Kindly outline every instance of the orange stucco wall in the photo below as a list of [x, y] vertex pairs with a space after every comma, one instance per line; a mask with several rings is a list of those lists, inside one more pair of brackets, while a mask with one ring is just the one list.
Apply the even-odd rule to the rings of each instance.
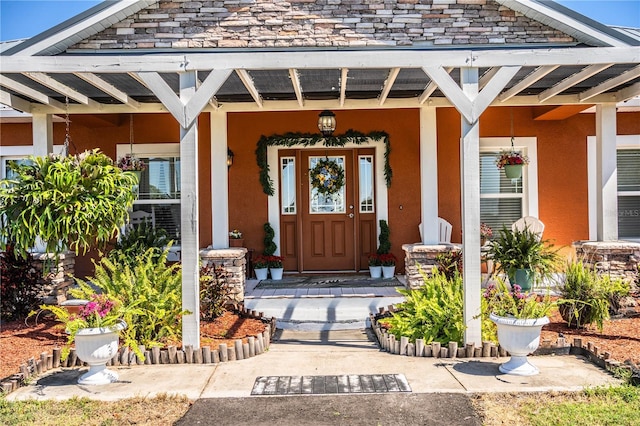
[[[588, 239], [587, 160], [586, 136], [595, 135], [595, 114], [578, 114], [559, 121], [536, 121], [539, 110], [532, 107], [513, 107], [514, 136], [537, 137], [539, 192], [539, 217], [546, 225], [545, 236], [559, 246], [569, 246], [573, 240]], [[255, 152], [257, 142], [262, 134], [267, 136], [289, 132], [317, 132], [316, 122], [319, 111], [284, 112], [228, 113], [228, 145], [235, 155], [233, 165], [229, 170], [229, 205], [230, 229], [237, 228], [244, 232], [245, 244], [259, 253], [263, 248], [263, 226], [267, 219], [267, 200], [259, 181]], [[390, 160], [394, 179], [389, 192], [389, 221], [393, 254], [402, 259], [402, 243], [419, 241], [418, 224], [420, 220], [419, 160], [419, 114], [417, 109], [397, 110], [361, 110], [335, 111], [337, 122], [336, 135], [352, 129], [365, 133], [375, 130], [383, 130], [389, 134], [392, 148]], [[461, 242], [459, 147], [460, 131], [460, 115], [452, 108], [438, 108], [437, 113], [439, 214], [453, 224], [453, 242]], [[111, 156], [115, 156], [115, 145], [129, 141], [129, 115], [72, 116], [71, 133], [73, 151], [98, 147]], [[200, 242], [203, 247], [211, 244], [210, 122], [208, 114], [203, 114], [199, 121], [200, 217]], [[135, 116], [135, 143], [158, 143], [179, 142], [179, 126], [169, 114], [140, 114]], [[480, 137], [510, 137], [510, 111], [506, 108], [490, 108], [480, 119]], [[0, 145], [31, 145], [31, 124], [2, 124], [0, 128]], [[640, 134], [640, 113], [619, 113], [617, 121], [617, 134]], [[64, 123], [54, 123], [54, 144], [61, 144], [64, 138]], [[79, 273], [90, 271], [90, 262], [79, 260]]]

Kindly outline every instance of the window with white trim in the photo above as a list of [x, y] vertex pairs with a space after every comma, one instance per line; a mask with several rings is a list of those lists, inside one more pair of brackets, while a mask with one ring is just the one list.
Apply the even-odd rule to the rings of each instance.
[[618, 148], [617, 153], [618, 211], [618, 235], [620, 239], [640, 239], [640, 149], [636, 148]]
[[[141, 174], [138, 190], [138, 197], [134, 203], [133, 212], [141, 211], [147, 213], [147, 219], [156, 228], [164, 229], [172, 240], [179, 244], [180, 239], [181, 213], [180, 200], [181, 196], [179, 144], [133, 144], [134, 155], [145, 163], [146, 168]], [[130, 145], [117, 145], [117, 152], [118, 158], [130, 153]]]
[[518, 179], [510, 179], [506, 177], [504, 170], [497, 168], [496, 161], [502, 151], [511, 149], [510, 138], [489, 138], [480, 140], [480, 221], [490, 226], [494, 231], [494, 236], [503, 226], [509, 229], [513, 223], [523, 216], [538, 216], [537, 207], [537, 158], [535, 138], [515, 138], [515, 149], [528, 157], [530, 161], [528, 165], [523, 168], [523, 176]]
[[281, 163], [281, 198], [282, 214], [296, 214], [296, 180], [295, 157], [283, 157], [280, 159]]

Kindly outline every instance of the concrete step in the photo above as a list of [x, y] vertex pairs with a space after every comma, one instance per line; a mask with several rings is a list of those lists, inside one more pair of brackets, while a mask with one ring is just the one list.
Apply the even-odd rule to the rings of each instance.
[[339, 296], [297, 297], [288, 296], [284, 297], [270, 296], [266, 298], [249, 297], [245, 298], [245, 307], [263, 313], [265, 317], [276, 317], [278, 329], [306, 331], [314, 331], [360, 329], [370, 326], [368, 318], [369, 314], [378, 312], [379, 308], [404, 302], [404, 297], [396, 293], [396, 296], [381, 296], [343, 297]]

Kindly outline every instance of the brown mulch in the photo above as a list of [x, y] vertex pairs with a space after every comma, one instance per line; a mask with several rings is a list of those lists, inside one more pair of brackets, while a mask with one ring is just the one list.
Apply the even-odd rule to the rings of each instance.
[[[67, 337], [61, 324], [55, 321], [40, 318], [36, 325], [34, 319], [28, 319], [27, 324], [23, 321], [2, 322], [0, 326], [0, 379], [7, 377], [18, 372], [20, 365], [32, 357], [38, 359], [42, 352], [52, 353], [54, 347], [63, 345], [66, 341]], [[226, 311], [222, 316], [211, 322], [201, 321], [200, 329], [201, 333], [201, 346], [209, 346], [217, 350], [219, 343], [225, 343], [229, 347], [233, 347], [235, 339], [242, 339], [246, 342], [246, 337], [253, 336], [263, 332], [267, 326], [261, 320], [242, 317], [235, 313]], [[169, 342], [179, 347], [181, 342]]]

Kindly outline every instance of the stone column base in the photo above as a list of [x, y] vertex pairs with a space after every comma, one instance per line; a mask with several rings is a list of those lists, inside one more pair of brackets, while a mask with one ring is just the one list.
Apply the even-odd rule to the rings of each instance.
[[232, 297], [235, 302], [243, 302], [244, 298], [246, 270], [246, 259], [247, 249], [243, 247], [238, 248], [218, 249], [204, 249], [200, 251], [200, 256], [203, 265], [215, 265], [223, 268], [231, 275], [227, 280], [228, 284], [232, 287]]
[[432, 274], [432, 269], [437, 266], [436, 257], [440, 254], [447, 253], [460, 250], [460, 248], [451, 244], [426, 245], [419, 243], [417, 244], [404, 244], [402, 247], [405, 252], [405, 271], [407, 282], [406, 286], [411, 289], [417, 288], [423, 285], [424, 281], [421, 272], [428, 276]]

